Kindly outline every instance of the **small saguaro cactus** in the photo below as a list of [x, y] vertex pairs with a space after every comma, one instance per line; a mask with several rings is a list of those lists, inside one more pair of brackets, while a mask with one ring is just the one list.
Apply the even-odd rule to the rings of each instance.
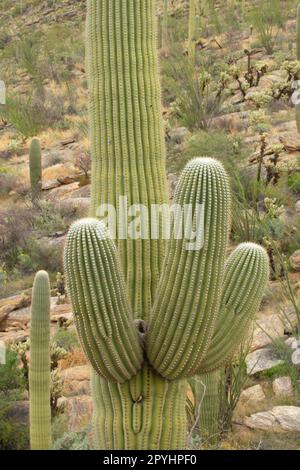
[[43, 271], [39, 271], [35, 278], [32, 295], [30, 335], [29, 387], [30, 409], [30, 444], [32, 450], [47, 450], [51, 448], [51, 420], [50, 397], [50, 287], [48, 274]]
[[41, 148], [39, 140], [35, 138], [31, 142], [29, 156], [30, 180], [31, 184], [31, 188], [33, 196], [36, 196], [40, 191], [42, 187], [42, 173], [41, 152]]
[[[187, 423], [186, 408], [187, 378], [220, 368], [240, 341], [259, 303], [268, 278], [268, 257], [263, 248], [252, 244], [245, 244], [236, 249], [225, 266], [225, 257], [230, 226], [230, 189], [226, 172], [220, 163], [210, 158], [198, 158], [191, 161], [183, 171], [175, 196], [175, 210], [172, 222], [170, 240], [166, 241], [162, 233], [162, 220], [152, 213], [152, 205], [163, 206], [168, 204], [165, 155], [155, 34], [154, 0], [87, 0], [87, 65], [89, 89], [92, 150], [92, 190], [90, 218], [76, 222], [69, 231], [64, 253], [64, 262], [68, 291], [81, 344], [93, 368], [92, 389], [94, 405], [94, 426], [95, 446], [100, 449], [184, 449], [187, 443]], [[121, 213], [120, 197], [126, 196], [129, 209], [142, 206], [146, 208], [149, 225], [158, 228], [159, 237], [124, 236], [124, 223], [117, 227], [115, 244], [103, 222], [96, 219], [105, 216], [99, 213], [99, 207], [110, 205], [116, 209], [117, 221]], [[193, 249], [187, 249], [186, 239], [177, 236], [178, 220], [188, 204], [192, 218], [189, 234], [203, 221], [203, 233]], [[199, 205], [203, 216], [197, 217]]]
[[[300, 61], [300, 5], [299, 3], [297, 10], [296, 30], [297, 31], [296, 42], [297, 60]], [[300, 104], [296, 104], [296, 120], [298, 132], [300, 133]]]

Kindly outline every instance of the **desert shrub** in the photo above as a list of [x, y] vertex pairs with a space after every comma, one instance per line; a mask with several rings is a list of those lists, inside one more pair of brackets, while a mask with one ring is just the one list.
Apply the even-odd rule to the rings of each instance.
[[70, 450], [74, 451], [79, 450], [89, 450], [89, 441], [88, 436], [86, 432], [66, 432], [59, 438], [54, 442], [53, 446], [53, 450]]
[[258, 0], [252, 8], [248, 16], [248, 20], [257, 32], [259, 36], [260, 43], [265, 49], [268, 54], [272, 54], [274, 50], [275, 40], [280, 29], [284, 28], [288, 12], [286, 8], [282, 8], [281, 1], [279, 0]]
[[25, 388], [25, 382], [23, 374], [21, 370], [18, 366], [18, 359], [16, 354], [7, 349], [6, 359], [6, 363], [0, 366], [0, 449], [5, 450], [16, 450], [28, 448], [28, 440], [29, 442], [28, 430], [25, 426], [14, 422], [9, 417], [9, 413], [14, 403], [19, 400], [22, 392]]
[[58, 346], [70, 352], [71, 351], [79, 346], [79, 343], [76, 331], [63, 328], [59, 328], [54, 337], [53, 340]]
[[288, 178], [288, 186], [292, 192], [297, 194], [298, 196], [300, 193], [300, 173], [295, 173], [297, 172], [290, 174]]
[[196, 129], [208, 129], [214, 117], [220, 114], [224, 91], [224, 85], [218, 78], [214, 79], [214, 73], [208, 63], [202, 63], [199, 68], [194, 66], [188, 57], [178, 53], [174, 53], [171, 60], [165, 65], [165, 73], [167, 77], [165, 85], [168, 91], [169, 97], [171, 101], [171, 116], [181, 124], [191, 130]]
[[0, 171], [0, 195], [6, 195], [10, 193], [11, 191], [15, 191], [17, 189], [18, 185], [18, 180], [17, 176], [13, 174], [8, 172], [4, 173], [1, 173], [1, 168]]

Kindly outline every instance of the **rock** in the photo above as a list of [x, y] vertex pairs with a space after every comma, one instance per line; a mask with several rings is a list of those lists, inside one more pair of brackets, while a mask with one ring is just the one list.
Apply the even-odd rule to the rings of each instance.
[[275, 395], [278, 396], [293, 396], [294, 393], [291, 379], [289, 376], [285, 377], [276, 378], [273, 383], [273, 390]]
[[250, 416], [245, 418], [245, 424], [249, 427], [253, 429], [257, 429], [266, 431], [279, 432], [300, 432], [300, 408], [293, 406], [278, 406], [269, 411], [256, 413]]
[[295, 209], [297, 213], [300, 213], [300, 200], [298, 200], [295, 205]]
[[297, 349], [293, 352], [292, 357], [292, 361], [294, 365], [299, 366], [300, 366], [300, 349]]
[[254, 403], [262, 401], [266, 398], [265, 394], [261, 386], [262, 385], [255, 385], [243, 391], [240, 398], [241, 402], [246, 403]]
[[11, 312], [13, 312], [18, 309], [26, 307], [30, 304], [31, 300], [31, 296], [27, 293], [23, 293], [18, 295], [4, 299], [0, 300], [0, 331], [5, 331], [7, 324], [7, 320]]
[[175, 193], [176, 188], [179, 178], [179, 177], [177, 174], [173, 173], [169, 173], [167, 176], [168, 183], [170, 191], [170, 195], [171, 199], [172, 199]]
[[267, 316], [262, 319], [256, 321], [256, 327], [254, 331], [251, 349], [252, 350], [260, 349], [272, 343], [272, 340], [279, 338], [284, 336], [284, 324], [280, 317], [275, 314], [271, 314], [273, 315]]
[[257, 350], [248, 354], [246, 359], [247, 371], [248, 375], [253, 375], [260, 372], [270, 369], [278, 365], [283, 364], [283, 361], [278, 358], [270, 346], [266, 348]]
[[90, 423], [92, 419], [93, 408], [92, 397], [85, 395], [81, 395], [83, 396], [66, 398], [64, 397], [60, 398], [58, 402], [58, 406], [64, 405], [64, 409], [69, 418], [69, 422], [68, 427], [70, 432], [75, 432], [81, 429], [86, 426]]
[[9, 419], [10, 419], [15, 423], [21, 424], [24, 425], [28, 425], [29, 423], [29, 401], [27, 400], [25, 401], [18, 401], [13, 404], [9, 409], [9, 410], [6, 415]]
[[22, 342], [26, 341], [29, 337], [29, 330], [27, 329], [28, 330], [16, 331], [12, 331], [4, 332], [0, 333], [0, 341], [3, 341], [6, 346], [8, 346], [15, 343]]
[[298, 250], [294, 252], [294, 253], [290, 258], [291, 267], [295, 270], [298, 271], [300, 271], [300, 250]]
[[299, 321], [298, 320], [298, 316], [293, 305], [291, 304], [288, 305], [282, 309], [282, 320], [284, 324], [284, 327], [285, 333], [293, 333], [293, 332], [298, 325]]
[[82, 366], [78, 366], [67, 369], [61, 372], [61, 377], [63, 381], [63, 392], [65, 396], [84, 395], [88, 395], [90, 392], [90, 368], [87, 364]]
[[184, 127], [177, 127], [179, 128], [175, 128], [170, 131], [169, 134], [170, 139], [173, 144], [179, 144], [183, 143], [183, 142], [189, 133], [188, 129]]
[[289, 132], [291, 133], [286, 133], [286, 134], [279, 137], [279, 139], [282, 144], [287, 152], [292, 152], [299, 151], [300, 149], [300, 135], [296, 132]]

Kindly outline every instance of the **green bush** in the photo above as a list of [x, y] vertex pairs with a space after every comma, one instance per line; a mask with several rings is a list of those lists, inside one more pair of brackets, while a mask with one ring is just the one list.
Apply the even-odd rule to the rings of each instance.
[[288, 178], [288, 186], [291, 190], [293, 193], [300, 194], [300, 173], [292, 173]]
[[74, 330], [70, 330], [62, 328], [60, 328], [56, 333], [53, 339], [53, 343], [54, 342], [60, 347], [66, 350], [67, 351], [71, 351], [80, 345], [79, 344], [79, 343], [76, 331]]
[[9, 413], [16, 401], [20, 400], [21, 394], [25, 389], [25, 379], [22, 371], [18, 366], [18, 362], [17, 355], [11, 351], [7, 349], [6, 362], [4, 365], [0, 365], [0, 450], [14, 450], [27, 449], [29, 444], [29, 436], [28, 427], [18, 423], [16, 423], [9, 417]]
[[88, 437], [86, 433], [84, 432], [66, 432], [58, 439], [54, 442], [53, 446], [53, 450], [89, 450], [89, 446]]

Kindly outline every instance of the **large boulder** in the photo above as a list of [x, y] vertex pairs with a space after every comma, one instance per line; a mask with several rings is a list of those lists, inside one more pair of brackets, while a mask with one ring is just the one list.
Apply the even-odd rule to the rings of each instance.
[[248, 375], [253, 375], [259, 372], [265, 371], [270, 369], [278, 365], [283, 364], [283, 361], [277, 357], [275, 353], [270, 346], [266, 348], [257, 350], [248, 354], [246, 359], [247, 371]]
[[246, 404], [255, 404], [255, 403], [263, 401], [266, 397], [261, 385], [256, 385], [251, 387], [250, 387], [243, 391], [240, 398], [241, 403]]
[[254, 331], [252, 343], [251, 348], [253, 350], [260, 349], [272, 343], [272, 340], [283, 337], [284, 335], [284, 324], [280, 317], [276, 314], [272, 314], [256, 321], [256, 327]]
[[61, 372], [61, 376], [63, 383], [63, 394], [66, 396], [82, 395], [86, 395], [90, 394], [90, 367], [87, 365], [81, 365], [83, 366], [78, 366], [67, 369]]
[[300, 408], [293, 406], [276, 406], [272, 410], [263, 412], [256, 413], [250, 416], [245, 418], [245, 425], [253, 429], [256, 429], [265, 431], [280, 432], [300, 432]]
[[294, 252], [294, 253], [290, 258], [291, 267], [296, 271], [300, 271], [300, 250], [298, 250]]
[[282, 377], [276, 378], [273, 382], [273, 390], [275, 395], [278, 396], [293, 396], [294, 393], [291, 378], [288, 376], [284, 377]]

